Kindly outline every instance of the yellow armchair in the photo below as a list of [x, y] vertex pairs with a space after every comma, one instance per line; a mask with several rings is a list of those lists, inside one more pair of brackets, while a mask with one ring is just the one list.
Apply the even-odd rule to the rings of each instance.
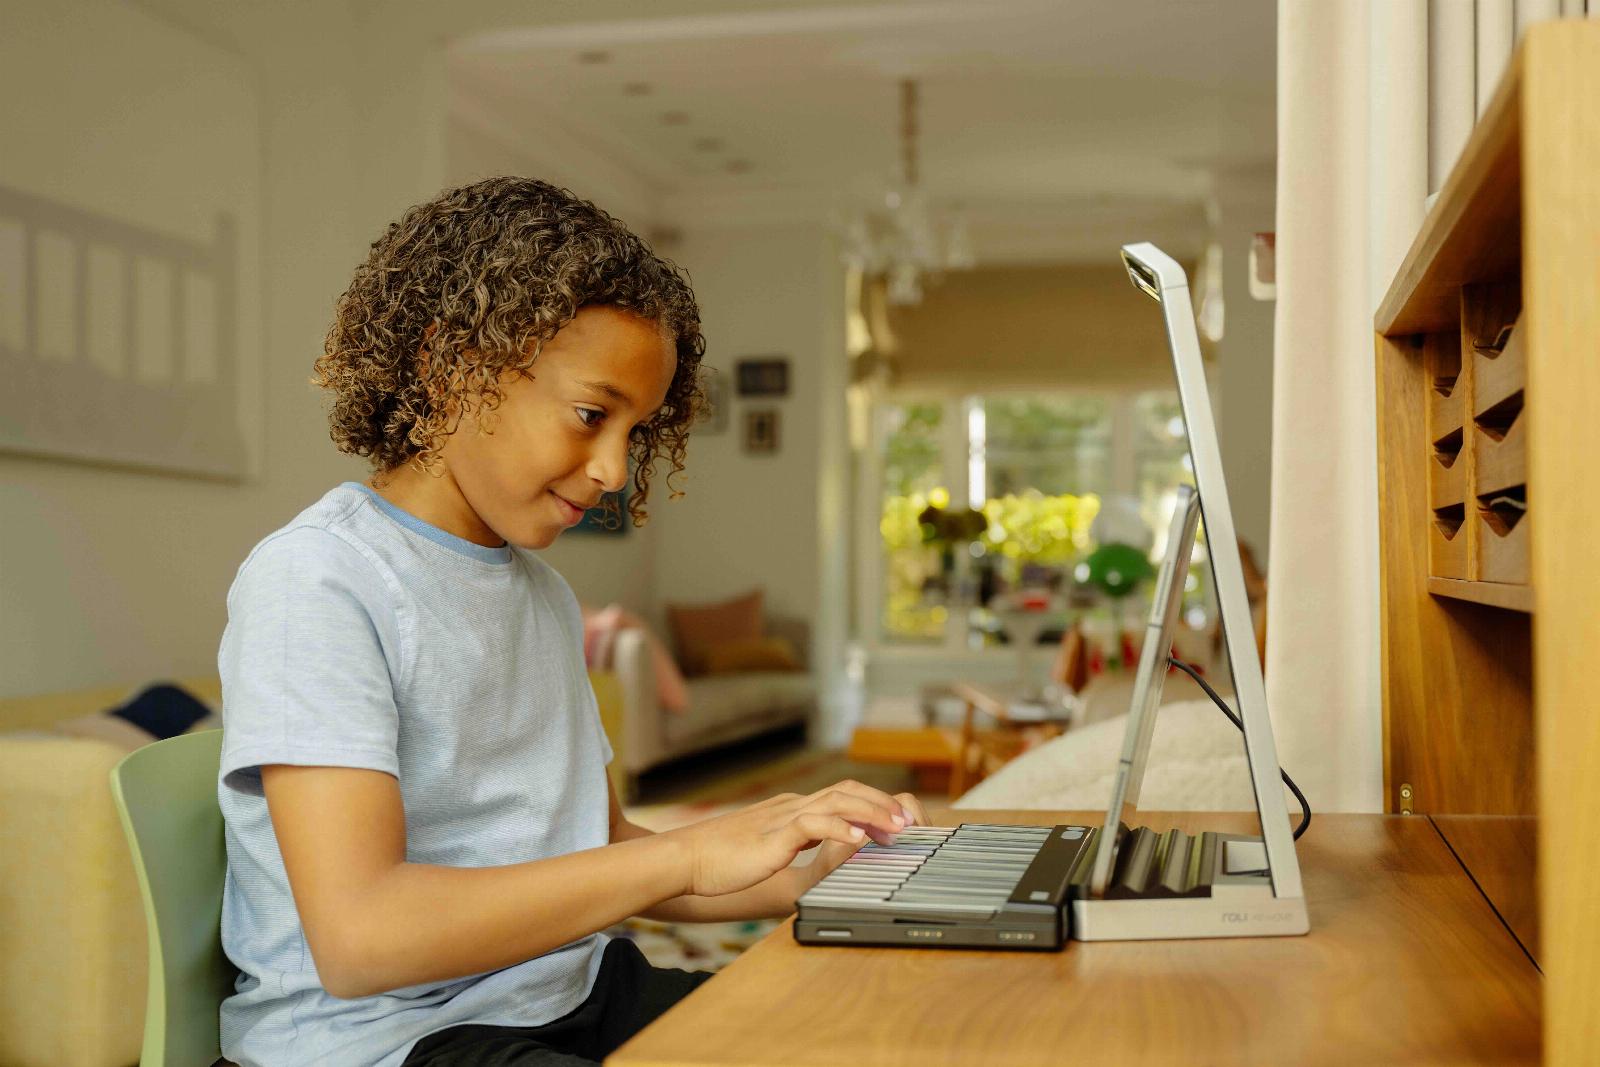
[[[0, 700], [0, 992], [0, 1065], [7, 1067], [125, 1067], [139, 1060], [146, 981], [145, 928], [137, 884], [109, 790], [108, 774], [126, 752], [106, 741], [47, 733], [54, 723], [110, 709], [125, 700], [132, 687], [120, 686]], [[181, 683], [203, 698], [216, 701], [220, 688], [215, 678]]]
[[[0, 1067], [127, 1067], [139, 1061], [147, 977], [145, 924], [136, 878], [108, 786], [109, 770], [127, 753], [106, 741], [45, 733], [55, 723], [112, 708], [128, 697], [131, 688], [123, 686], [0, 700]], [[622, 792], [622, 695], [615, 675], [594, 671], [591, 676], [603, 725], [618, 755], [610, 770]], [[180, 682], [190, 691], [220, 707], [220, 683], [213, 678]]]

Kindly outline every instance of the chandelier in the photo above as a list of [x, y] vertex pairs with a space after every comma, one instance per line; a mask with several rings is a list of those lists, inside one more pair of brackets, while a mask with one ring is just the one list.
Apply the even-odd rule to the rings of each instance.
[[955, 209], [940, 210], [930, 205], [919, 185], [918, 134], [918, 85], [914, 79], [900, 81], [900, 178], [884, 192], [882, 208], [865, 212], [852, 219], [844, 229], [842, 254], [845, 265], [864, 274], [883, 278], [889, 303], [909, 306], [922, 300], [924, 279], [936, 278], [945, 271], [970, 269], [974, 264], [967, 221], [963, 213]]

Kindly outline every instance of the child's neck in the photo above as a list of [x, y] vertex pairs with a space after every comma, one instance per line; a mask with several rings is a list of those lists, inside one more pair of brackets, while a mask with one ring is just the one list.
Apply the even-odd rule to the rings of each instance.
[[507, 542], [485, 524], [468, 502], [447, 466], [441, 463], [431, 472], [421, 470], [410, 462], [391, 471], [371, 476], [367, 484], [385, 500], [427, 523], [470, 542], [488, 547], [501, 547]]

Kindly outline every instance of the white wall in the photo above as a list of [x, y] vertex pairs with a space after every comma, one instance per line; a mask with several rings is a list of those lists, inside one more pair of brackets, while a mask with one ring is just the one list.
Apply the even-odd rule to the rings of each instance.
[[[786, 398], [739, 398], [730, 380], [728, 429], [720, 435], [692, 435], [681, 499], [662, 503], [657, 512], [655, 589], [658, 604], [713, 601], [762, 586], [770, 613], [801, 617], [813, 626], [813, 658], [827, 691], [843, 658], [844, 560], [849, 538], [845, 523], [843, 279], [826, 232], [816, 224], [772, 224], [736, 227], [691, 226], [670, 254], [688, 270], [700, 304], [708, 349], [706, 364], [730, 376], [741, 357], [780, 355], [790, 360], [790, 392]], [[781, 420], [779, 451], [772, 455], [746, 454], [741, 446], [745, 413], [758, 408], [776, 408]]]
[[[165, 0], [140, 6], [101, 0], [21, 0], [8, 6], [7, 23], [57, 26], [50, 33], [71, 33], [73, 22], [114, 20], [156, 52], [139, 52], [139, 63], [182, 71], [200, 55], [238, 69], [255, 86], [259, 252], [253, 259], [262, 370], [245, 395], [262, 422], [259, 475], [239, 485], [0, 455], [0, 696], [214, 671], [226, 588], [251, 545], [343, 478], [359, 477], [365, 467], [336, 453], [329, 441], [320, 399], [307, 381], [339, 293], [381, 224], [438, 186], [440, 148], [425, 133], [430, 115], [442, 115], [443, 98], [425, 48], [410, 62], [363, 62], [358, 25], [344, 4], [214, 5], [197, 0]], [[116, 73], [129, 42], [81, 56], [57, 74], [93, 97], [168, 118], [169, 133], [96, 155], [99, 187], [84, 186], [85, 208], [114, 211], [116, 183], [156, 157], [184, 161], [183, 135], [157, 95], [141, 95]], [[0, 183], [17, 184], [30, 171], [66, 165], [85, 145], [86, 130], [55, 110], [47, 87], [35, 87], [25, 113], [38, 120], [0, 156]], [[36, 36], [0, 34], [0, 67], [23, 67], [23, 50], [46, 47]], [[51, 54], [63, 60], [75, 50], [64, 44]]]

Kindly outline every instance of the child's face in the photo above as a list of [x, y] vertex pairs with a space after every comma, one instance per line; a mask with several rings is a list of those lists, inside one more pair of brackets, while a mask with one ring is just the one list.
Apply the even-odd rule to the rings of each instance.
[[661, 408], [676, 367], [675, 341], [654, 322], [609, 306], [585, 307], [545, 345], [527, 374], [508, 374], [500, 383], [504, 400], [486, 420], [490, 433], [469, 417], [446, 442], [440, 454], [463, 499], [487, 529], [515, 546], [538, 549], [548, 546], [606, 492], [620, 489], [627, 481], [630, 432], [638, 424], [649, 420]]

